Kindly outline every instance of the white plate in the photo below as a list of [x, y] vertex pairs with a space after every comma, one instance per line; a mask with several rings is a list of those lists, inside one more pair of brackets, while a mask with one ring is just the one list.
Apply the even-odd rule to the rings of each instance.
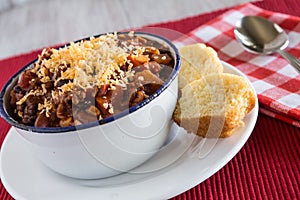
[[[9, 193], [16, 199], [56, 199], [114, 199], [167, 199], [177, 195], [195, 186], [211, 176], [215, 173], [234, 157], [243, 146], [251, 134], [256, 122], [258, 113], [258, 103], [255, 107], [245, 118], [245, 126], [239, 129], [230, 137], [223, 139], [200, 139], [191, 134], [187, 134], [185, 131], [174, 124], [171, 130], [169, 139], [165, 146], [152, 158], [147, 162], [133, 171], [110, 178], [95, 180], [79, 180], [73, 179], [59, 175], [49, 169], [37, 160], [27, 147], [26, 141], [18, 135], [14, 128], [10, 129], [1, 148], [0, 170], [2, 183]], [[225, 72], [241, 75], [245, 77], [243, 73], [226, 63], [223, 63]], [[200, 143], [196, 146], [195, 140]]]

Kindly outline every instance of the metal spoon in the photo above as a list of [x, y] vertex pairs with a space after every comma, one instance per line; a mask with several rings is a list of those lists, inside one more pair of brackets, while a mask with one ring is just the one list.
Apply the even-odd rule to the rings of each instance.
[[283, 50], [288, 46], [289, 40], [287, 35], [282, 28], [278, 25], [264, 18], [257, 16], [246, 16], [236, 23], [234, 32], [237, 39], [247, 50], [254, 53], [269, 54], [276, 52], [280, 54], [295, 68], [300, 72], [300, 60], [287, 52]]

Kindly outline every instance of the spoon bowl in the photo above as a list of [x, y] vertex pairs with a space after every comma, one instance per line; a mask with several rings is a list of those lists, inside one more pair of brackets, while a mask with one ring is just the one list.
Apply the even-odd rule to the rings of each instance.
[[271, 54], [276, 52], [280, 54], [294, 67], [300, 72], [300, 60], [283, 50], [288, 46], [289, 42], [288, 36], [285, 32], [280, 26], [262, 17], [256, 16], [246, 16], [236, 23], [234, 33], [237, 39], [242, 45], [245, 49], [249, 51], [254, 53], [267, 54]]

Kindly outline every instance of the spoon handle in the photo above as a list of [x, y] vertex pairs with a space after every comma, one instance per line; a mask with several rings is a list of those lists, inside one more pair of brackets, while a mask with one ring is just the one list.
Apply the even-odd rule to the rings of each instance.
[[286, 59], [294, 68], [298, 70], [299, 73], [300, 71], [300, 60], [294, 56], [287, 52], [283, 50], [279, 50], [278, 53]]

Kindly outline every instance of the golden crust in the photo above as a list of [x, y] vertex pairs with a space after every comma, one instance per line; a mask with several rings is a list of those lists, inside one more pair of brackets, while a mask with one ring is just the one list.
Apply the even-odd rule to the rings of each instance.
[[[182, 96], [178, 101], [173, 116], [174, 121], [189, 132], [191, 132], [203, 137], [228, 137], [238, 128], [244, 125], [243, 118], [254, 108], [256, 101], [255, 95], [250, 85], [245, 78], [231, 74], [221, 73], [223, 74], [211, 74], [200, 80], [196, 80], [185, 86], [182, 90]], [[220, 91], [219, 93], [224, 92], [225, 99], [222, 103], [222, 97], [214, 91]], [[220, 79], [223, 84], [215, 84], [217, 79]]]
[[223, 71], [223, 67], [221, 62], [215, 50], [201, 43], [197, 43], [180, 48], [181, 63], [181, 67], [179, 73], [178, 79], [180, 89], [184, 87], [186, 85], [194, 80], [200, 79], [203, 76], [207, 75], [211, 73], [222, 73]]

